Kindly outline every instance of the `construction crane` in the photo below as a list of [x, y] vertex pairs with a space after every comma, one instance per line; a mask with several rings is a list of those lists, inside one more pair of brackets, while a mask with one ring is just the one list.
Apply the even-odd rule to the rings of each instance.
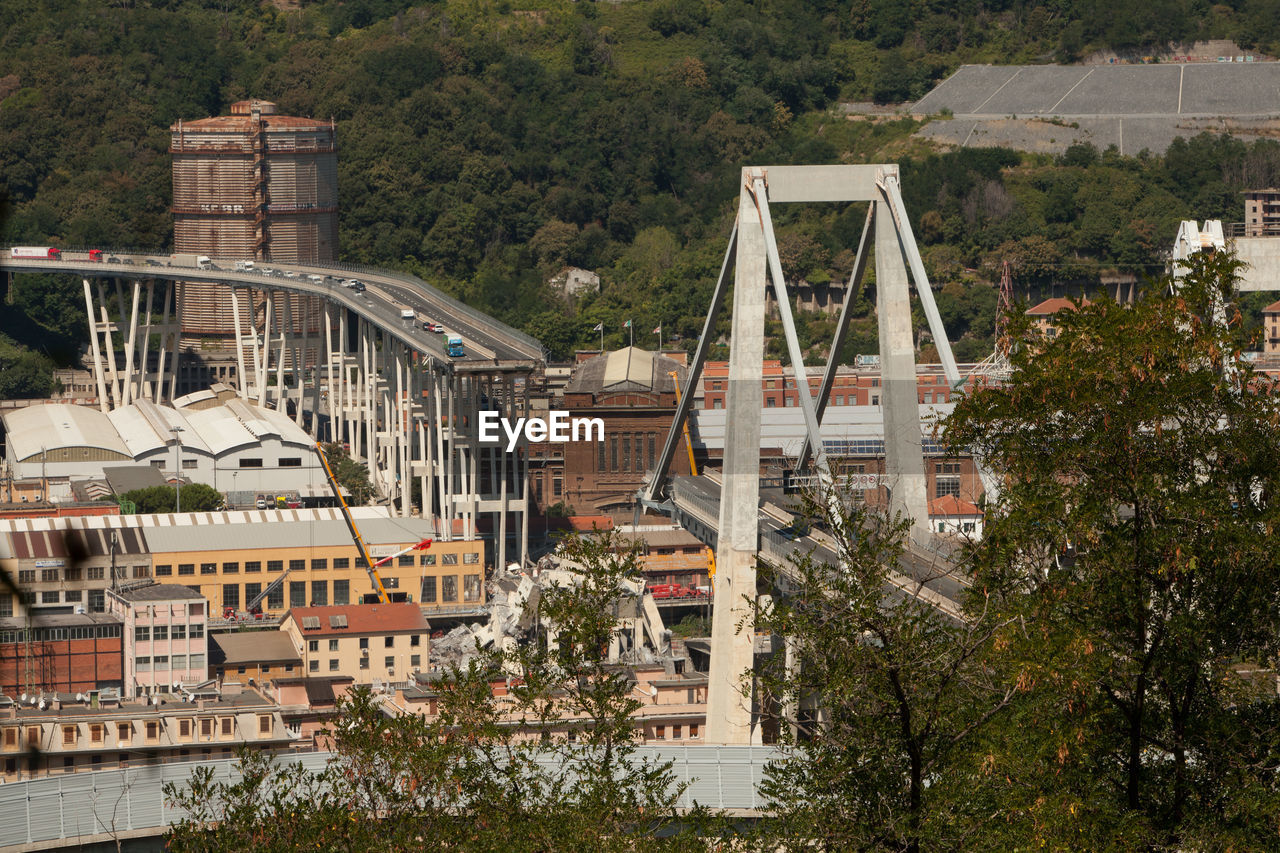
[[317, 443], [316, 449], [325, 472], [330, 486], [339, 503], [344, 520], [364, 562], [378, 603], [391, 603], [391, 599], [377, 571], [377, 567], [386, 564], [409, 551], [429, 549], [433, 540], [428, 538], [376, 561], [372, 559], [367, 546], [356, 525], [327, 459], [321, 444]]
[[[688, 454], [690, 474], [696, 477], [698, 473], [687, 418], [683, 425], [683, 433]], [[708, 546], [706, 552], [708, 563], [708, 579], [713, 592], [714, 588], [714, 578], [716, 571], [714, 551]], [[679, 408], [680, 396], [680, 386], [677, 372], [669, 370], [668, 375], [674, 380], [677, 409]]]

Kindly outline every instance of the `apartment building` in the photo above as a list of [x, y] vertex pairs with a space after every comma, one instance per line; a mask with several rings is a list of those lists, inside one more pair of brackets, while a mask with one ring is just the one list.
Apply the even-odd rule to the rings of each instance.
[[42, 709], [11, 702], [0, 710], [0, 756], [4, 782], [67, 773], [158, 764], [164, 762], [231, 758], [238, 748], [277, 749], [300, 745], [302, 738], [285, 724], [279, 707], [252, 691], [199, 699], [189, 693], [166, 696], [163, 704], [108, 700], [97, 696], [80, 702], [71, 696], [56, 696]]
[[342, 674], [354, 676], [356, 684], [405, 682], [427, 665], [430, 627], [419, 605], [410, 603], [394, 603], [320, 607], [290, 608], [280, 627], [301, 650], [307, 676], [324, 676]]
[[122, 621], [124, 640], [124, 694], [127, 698], [167, 692], [175, 685], [195, 685], [208, 681], [207, 638], [208, 605], [202, 594], [187, 586], [143, 582], [142, 586], [135, 585], [108, 592], [108, 611]]

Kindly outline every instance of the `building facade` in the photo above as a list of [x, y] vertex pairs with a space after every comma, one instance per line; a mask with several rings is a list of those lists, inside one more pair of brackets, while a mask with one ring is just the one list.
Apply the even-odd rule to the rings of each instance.
[[208, 681], [207, 635], [208, 605], [203, 596], [189, 587], [172, 584], [146, 583], [142, 585], [131, 584], [108, 592], [108, 608], [122, 623], [124, 639], [124, 694], [127, 698], [171, 691], [175, 685], [197, 685]]
[[280, 627], [302, 651], [301, 656], [308, 676], [353, 675], [357, 684], [405, 682], [427, 667], [430, 626], [418, 605], [404, 603], [292, 608], [285, 617]]
[[0, 618], [0, 694], [13, 698], [23, 694], [76, 693], [121, 687], [123, 682], [123, 627], [118, 618], [104, 614], [59, 614], [55, 615], [34, 615], [29, 618]]

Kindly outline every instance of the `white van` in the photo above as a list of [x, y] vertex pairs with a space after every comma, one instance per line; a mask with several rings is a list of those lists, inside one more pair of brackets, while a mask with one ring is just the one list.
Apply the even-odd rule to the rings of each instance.
[[235, 271], [254, 271], [254, 261], [247, 260], [245, 261], [235, 261]]
[[316, 274], [307, 275], [307, 279], [312, 283], [316, 285], [320, 285], [324, 283], [324, 277]]

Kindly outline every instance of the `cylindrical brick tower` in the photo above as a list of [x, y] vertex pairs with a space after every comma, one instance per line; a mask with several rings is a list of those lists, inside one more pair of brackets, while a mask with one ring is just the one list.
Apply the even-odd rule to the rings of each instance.
[[[275, 103], [249, 99], [232, 105], [231, 114], [172, 125], [174, 243], [176, 252], [207, 255], [216, 259], [285, 263], [326, 262], [336, 258], [338, 245], [337, 148], [334, 123], [277, 114]], [[219, 286], [184, 283], [180, 295], [184, 339], [233, 338], [234, 322], [228, 290]], [[293, 332], [318, 332], [319, 302], [311, 297], [293, 310]], [[242, 330], [248, 334], [261, 310], [242, 301]]]

